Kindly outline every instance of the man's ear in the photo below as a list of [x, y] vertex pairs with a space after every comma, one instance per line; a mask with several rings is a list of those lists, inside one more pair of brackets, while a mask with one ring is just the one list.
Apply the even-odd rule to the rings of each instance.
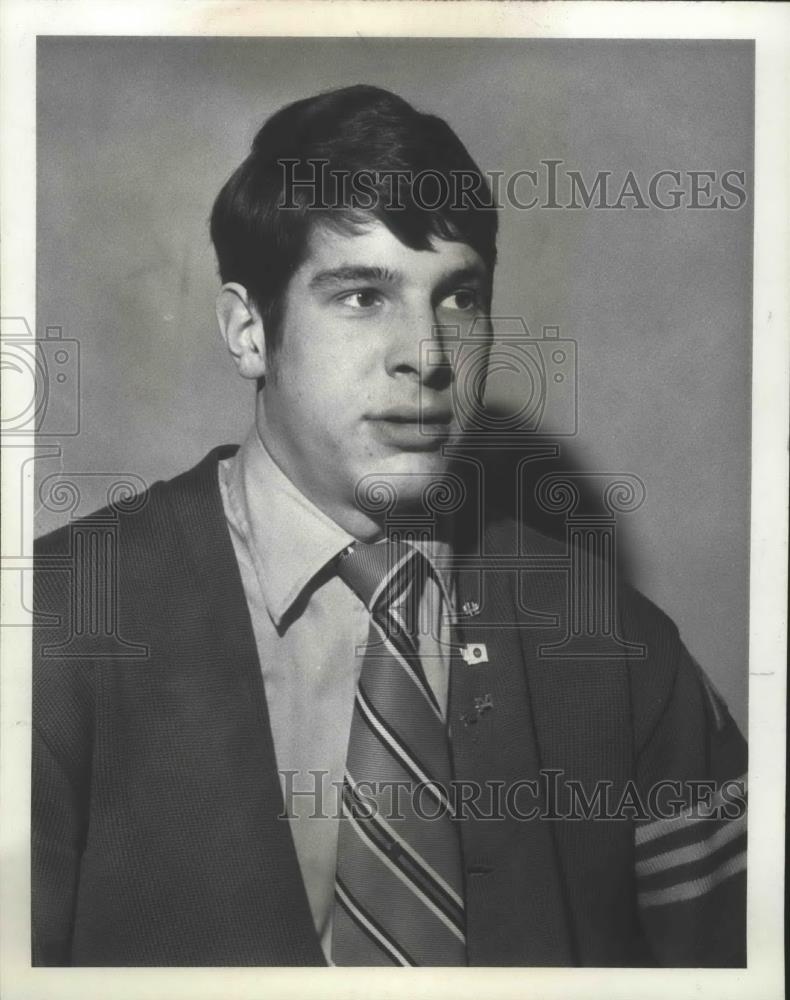
[[266, 371], [265, 335], [261, 318], [246, 289], [238, 283], [230, 282], [223, 285], [216, 300], [216, 312], [220, 331], [228, 349], [235, 359], [239, 373], [243, 378], [256, 379], [265, 377]]

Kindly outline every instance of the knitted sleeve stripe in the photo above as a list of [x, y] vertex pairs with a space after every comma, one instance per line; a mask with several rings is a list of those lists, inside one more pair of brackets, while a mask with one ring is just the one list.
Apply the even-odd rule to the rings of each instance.
[[747, 825], [746, 806], [746, 775], [727, 783], [704, 803], [681, 810], [677, 816], [662, 818], [639, 824], [635, 828], [636, 873], [638, 885], [638, 899], [641, 907], [661, 906], [693, 900], [711, 891], [724, 881], [745, 870]]

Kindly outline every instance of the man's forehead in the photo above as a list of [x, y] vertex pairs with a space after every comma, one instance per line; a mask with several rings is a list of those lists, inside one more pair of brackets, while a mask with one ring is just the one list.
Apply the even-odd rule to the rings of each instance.
[[417, 272], [424, 280], [439, 279], [450, 273], [463, 270], [477, 273], [481, 279], [487, 275], [487, 269], [480, 255], [469, 244], [430, 237], [430, 250], [415, 250], [403, 243], [380, 220], [372, 218], [349, 225], [330, 225], [318, 220], [311, 228], [307, 243], [305, 258], [299, 269], [310, 284], [323, 273], [357, 272], [365, 269], [371, 271], [371, 279], [378, 273], [380, 280], [400, 280]]

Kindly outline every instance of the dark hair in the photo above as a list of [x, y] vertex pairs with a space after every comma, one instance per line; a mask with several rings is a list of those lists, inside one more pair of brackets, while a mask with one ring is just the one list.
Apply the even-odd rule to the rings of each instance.
[[[396, 94], [371, 86], [355, 85], [300, 100], [279, 110], [264, 123], [254, 140], [250, 154], [224, 185], [214, 204], [211, 216], [211, 236], [217, 255], [221, 280], [237, 282], [245, 286], [267, 327], [267, 347], [275, 347], [281, 321], [281, 302], [290, 277], [303, 261], [311, 225], [320, 219], [333, 226], [351, 227], [372, 216], [384, 223], [399, 240], [412, 249], [429, 250], [431, 237], [465, 242], [481, 255], [492, 282], [496, 253], [497, 215], [487, 181], [455, 133], [443, 119], [419, 112]], [[425, 172], [440, 186], [443, 177], [448, 191], [455, 192], [459, 175], [466, 175], [467, 195], [461, 199], [454, 195], [426, 208], [425, 198], [415, 198], [414, 186], [407, 180]], [[368, 205], [349, 197], [345, 187], [339, 188], [338, 176], [357, 177], [367, 173]]]

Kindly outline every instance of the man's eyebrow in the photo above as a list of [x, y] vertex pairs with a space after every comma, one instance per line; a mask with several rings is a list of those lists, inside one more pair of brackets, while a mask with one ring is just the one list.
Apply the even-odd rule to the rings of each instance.
[[443, 295], [449, 293], [460, 286], [466, 284], [478, 285], [481, 289], [487, 286], [487, 271], [483, 265], [473, 264], [453, 271], [442, 278], [438, 283], [436, 289], [436, 295]]
[[442, 279], [439, 283], [442, 287], [461, 284], [465, 282], [486, 282], [487, 274], [485, 267], [479, 265], [473, 264], [455, 270]]
[[397, 273], [385, 267], [358, 265], [342, 265], [336, 268], [328, 269], [317, 272], [310, 280], [309, 287], [314, 288], [360, 281], [376, 281], [391, 284], [397, 284], [401, 279]]

